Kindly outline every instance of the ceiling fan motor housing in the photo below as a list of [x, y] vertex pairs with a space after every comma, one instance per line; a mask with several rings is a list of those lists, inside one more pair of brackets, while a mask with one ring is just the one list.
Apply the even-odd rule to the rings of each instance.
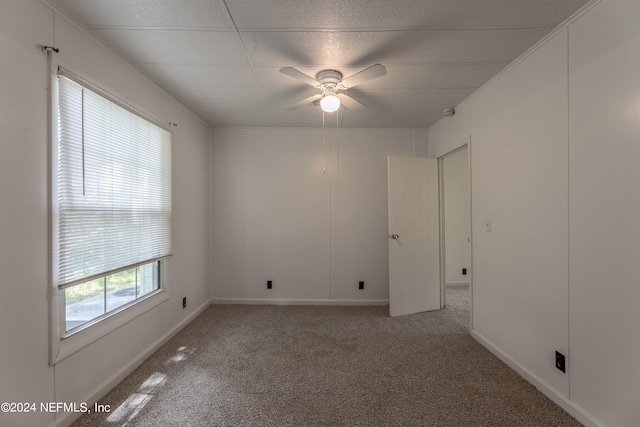
[[324, 86], [330, 86], [337, 87], [342, 81], [342, 73], [336, 70], [322, 70], [317, 74], [316, 79]]

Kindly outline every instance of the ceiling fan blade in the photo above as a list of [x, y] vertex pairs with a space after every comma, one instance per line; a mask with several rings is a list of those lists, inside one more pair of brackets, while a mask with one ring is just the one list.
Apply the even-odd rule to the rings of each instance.
[[306, 105], [310, 104], [319, 99], [323, 97], [321, 93], [320, 94], [316, 94], [302, 100], [297, 103], [286, 108], [289, 110], [295, 110]]
[[313, 78], [301, 72], [294, 68], [290, 67], [284, 67], [280, 69], [280, 72], [289, 76], [297, 79], [311, 86], [316, 87], [320, 85], [320, 82]]
[[354, 111], [361, 111], [365, 109], [367, 105], [365, 105], [344, 93], [343, 93], [336, 95], [338, 96], [340, 100], [342, 105], [343, 105], [347, 108]]
[[349, 88], [385, 75], [386, 73], [386, 68], [380, 64], [376, 64], [359, 72], [347, 78], [342, 80], [343, 87]]

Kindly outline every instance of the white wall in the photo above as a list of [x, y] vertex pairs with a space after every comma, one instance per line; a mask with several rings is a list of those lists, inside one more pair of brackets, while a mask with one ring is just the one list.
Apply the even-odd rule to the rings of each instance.
[[[3, 59], [0, 71], [0, 193], [0, 287], [3, 293], [0, 306], [0, 402], [46, 402], [54, 399], [54, 371], [48, 365], [49, 346], [47, 288], [48, 281], [47, 204], [47, 99], [46, 90], [47, 78], [46, 57], [36, 49], [36, 44], [51, 42], [53, 14], [36, 2], [0, 2], [0, 54]], [[16, 426], [42, 426], [53, 420], [53, 416], [48, 414], [12, 415], [0, 413], [0, 424]], [[35, 24], [29, 29], [25, 23], [31, 21]]]
[[[568, 349], [567, 284], [567, 118], [566, 31], [558, 35], [466, 104], [458, 108], [455, 117], [436, 123], [429, 137], [436, 155], [447, 151], [447, 143], [461, 140], [471, 135], [471, 167], [473, 251], [473, 323], [475, 332], [517, 361], [564, 396], [568, 393], [568, 379], [554, 367], [554, 350], [567, 354]], [[485, 220], [491, 220], [492, 232], [485, 232]]]
[[[148, 80], [133, 70], [120, 59], [78, 30], [37, 0], [5, 0], [0, 3], [0, 54], [3, 59], [0, 69], [0, 243], [0, 285], [4, 295], [0, 299], [0, 402], [82, 402], [98, 398], [145, 354], [209, 301], [208, 180], [209, 129], [206, 125]], [[54, 368], [49, 365], [48, 310], [48, 172], [47, 85], [48, 81], [47, 56], [40, 51], [39, 45], [54, 45], [60, 49], [59, 57], [71, 70], [92, 77], [93, 81], [121, 96], [128, 102], [163, 120], [175, 122], [173, 145], [174, 256], [168, 263], [166, 282], [170, 299], [60, 362]], [[0, 425], [23, 426], [43, 426], [56, 422], [55, 414], [0, 414]], [[65, 414], [57, 414], [57, 422], [65, 424], [72, 420]], [[182, 296], [188, 296], [189, 306], [183, 311], [181, 304]]]
[[[214, 132], [211, 156], [211, 167], [213, 299], [222, 302], [259, 302], [264, 301], [294, 303], [384, 303], [388, 300], [388, 265], [386, 159], [389, 154], [412, 156], [425, 152], [426, 133], [407, 129], [340, 129], [337, 137], [334, 129], [271, 128], [267, 129], [219, 129]], [[273, 290], [266, 290], [266, 280], [273, 280]], [[359, 280], [365, 281], [365, 290], [358, 290]]]
[[[473, 253], [474, 273], [473, 316], [474, 336], [504, 359], [587, 425], [640, 426], [640, 368], [640, 336], [637, 311], [640, 292], [636, 279], [635, 255], [640, 253], [640, 197], [635, 189], [640, 181], [640, 58], [640, 4], [635, 0], [602, 0], [562, 29], [509, 70], [458, 107], [455, 117], [440, 121], [429, 130], [430, 154], [438, 156], [451, 150], [456, 142], [471, 136]], [[554, 354], [556, 350], [568, 355], [566, 375], [554, 368]], [[492, 220], [492, 233], [485, 232], [485, 220]]]
[[640, 309], [640, 289], [637, 266], [640, 248], [640, 102], [640, 4], [637, 0], [611, 0], [603, 2], [569, 28], [570, 135], [569, 192], [570, 297], [571, 399], [610, 426], [640, 426]]
[[[442, 159], [441, 177], [443, 185], [445, 252], [445, 281], [447, 285], [469, 284], [471, 262], [470, 251], [470, 201], [469, 178], [468, 148], [465, 148], [448, 155]], [[467, 268], [467, 274], [463, 275], [462, 269]]]

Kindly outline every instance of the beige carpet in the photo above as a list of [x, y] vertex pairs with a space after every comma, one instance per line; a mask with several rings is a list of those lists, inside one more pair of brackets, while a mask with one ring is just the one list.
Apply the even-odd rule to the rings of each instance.
[[110, 414], [85, 414], [72, 426], [486, 426], [581, 426], [578, 422], [553, 403], [469, 336], [468, 288], [451, 288], [447, 293], [448, 308], [440, 311], [393, 318], [388, 317], [388, 307], [266, 306], [211, 306], [99, 402], [112, 405]]

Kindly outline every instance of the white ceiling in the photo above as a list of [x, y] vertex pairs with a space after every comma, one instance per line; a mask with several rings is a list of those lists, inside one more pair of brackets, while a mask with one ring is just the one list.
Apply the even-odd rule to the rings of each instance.
[[190, 0], [49, 0], [213, 126], [322, 126], [322, 113], [318, 106], [308, 106], [292, 111], [285, 108], [317, 92], [314, 88], [279, 72], [280, 67], [291, 66], [313, 77], [322, 69], [338, 69], [345, 78], [377, 62], [387, 66], [387, 75], [351, 89], [349, 94], [369, 107], [361, 112], [340, 109], [342, 127], [394, 127], [425, 128], [439, 119], [444, 108], [454, 107], [589, 0]]

